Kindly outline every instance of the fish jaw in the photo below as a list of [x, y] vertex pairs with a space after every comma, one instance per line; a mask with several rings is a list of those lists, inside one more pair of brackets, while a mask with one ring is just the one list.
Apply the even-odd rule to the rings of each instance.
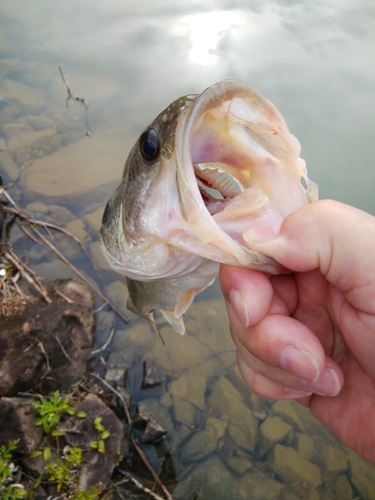
[[[305, 162], [299, 157], [300, 143], [289, 131], [283, 118], [273, 104], [246, 85], [233, 81], [224, 81], [210, 87], [195, 100], [184, 123], [180, 123], [176, 130], [177, 172], [180, 187], [182, 211], [185, 215], [191, 233], [207, 246], [205, 252], [200, 251], [205, 257], [235, 265], [250, 267], [276, 274], [282, 271], [281, 266], [270, 259], [249, 249], [242, 235], [250, 226], [275, 222], [281, 223], [287, 215], [317, 198], [317, 186], [308, 179]], [[206, 175], [203, 180], [210, 181], [207, 172], [217, 164], [242, 187], [243, 191], [234, 196], [229, 194], [218, 213], [209, 213], [210, 202], [204, 202], [195, 179], [197, 172], [190, 167], [197, 164], [203, 170], [206, 165]], [[302, 177], [308, 185], [306, 190], [301, 183]]]

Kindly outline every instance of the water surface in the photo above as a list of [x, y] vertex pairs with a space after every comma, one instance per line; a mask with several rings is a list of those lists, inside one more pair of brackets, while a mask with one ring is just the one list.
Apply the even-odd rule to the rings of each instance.
[[[124, 309], [126, 292], [122, 279], [107, 268], [98, 250], [97, 233], [104, 204], [118, 181], [127, 153], [143, 128], [174, 99], [187, 93], [198, 93], [215, 82], [227, 78], [243, 80], [275, 103], [302, 144], [302, 157], [306, 160], [310, 177], [319, 184], [321, 198], [334, 198], [375, 214], [373, 145], [375, 125], [375, 5], [366, 0], [193, 1], [186, 5], [176, 0], [153, 2], [68, 0], [64, 2], [1, 0], [0, 17], [0, 166], [5, 181], [20, 205], [33, 214], [65, 224], [84, 241], [94, 261], [94, 267], [78, 253], [71, 257]], [[301, 457], [319, 469], [322, 481], [308, 479], [302, 498], [340, 498], [340, 488], [351, 492], [344, 498], [375, 498], [368, 488], [375, 487], [373, 469], [360, 468], [349, 453], [297, 405], [290, 406], [297, 416], [285, 415], [292, 410], [251, 396], [238, 375], [220, 290], [216, 284], [199, 297], [186, 318], [187, 334], [183, 339], [159, 320], [166, 347], [153, 335], [145, 321], [134, 317], [129, 328], [117, 320], [112, 354], [108, 362], [130, 366], [133, 371], [128, 382], [136, 400], [145, 400], [170, 428], [165, 446], [173, 457], [176, 495], [192, 499], [195, 491], [203, 491], [204, 498], [225, 498], [224, 482], [238, 485], [237, 498], [247, 498], [248, 481], [259, 488], [264, 478], [283, 484], [295, 484], [296, 478], [277, 470], [275, 449], [265, 451], [260, 428], [268, 418], [277, 416], [291, 428], [279, 442], [299, 452]], [[48, 277], [67, 277], [69, 270], [20, 240], [18, 244], [38, 271]], [[167, 379], [162, 388], [146, 391], [140, 389], [142, 360], [147, 354], [156, 358]], [[192, 435], [215, 428], [217, 443], [211, 453], [200, 458], [191, 452]], [[246, 436], [239, 438], [236, 419], [245, 411], [251, 411], [258, 427], [259, 440], [245, 444]], [[57, 68], [60, 64], [74, 94], [89, 101], [87, 123], [92, 134], [87, 138], [84, 109], [71, 100], [65, 109], [66, 90]], [[107, 339], [113, 317], [103, 309], [98, 314], [97, 344]], [[221, 409], [218, 393], [237, 410]], [[158, 463], [157, 455], [149, 448], [150, 460]], [[239, 470], [248, 462], [253, 469]], [[366, 476], [368, 487], [358, 481]]]

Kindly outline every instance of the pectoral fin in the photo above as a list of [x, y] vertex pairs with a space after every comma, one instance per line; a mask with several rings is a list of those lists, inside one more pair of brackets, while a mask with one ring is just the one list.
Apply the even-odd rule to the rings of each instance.
[[171, 310], [166, 310], [160, 309], [160, 311], [165, 319], [179, 334], [184, 335], [185, 331], [185, 327], [182, 314], [176, 318], [175, 315], [175, 311]]

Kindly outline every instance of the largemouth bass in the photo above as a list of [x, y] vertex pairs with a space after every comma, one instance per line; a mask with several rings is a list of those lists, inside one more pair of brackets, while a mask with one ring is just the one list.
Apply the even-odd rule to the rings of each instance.
[[221, 263], [252, 268], [274, 274], [282, 272], [281, 266], [270, 258], [247, 247], [242, 235], [251, 226], [279, 221], [298, 208], [317, 198], [317, 186], [307, 176], [306, 164], [300, 157], [300, 143], [289, 131], [284, 119], [272, 103], [245, 84], [237, 81], [226, 80], [209, 87], [201, 95], [188, 95], [174, 101], [144, 130], [130, 152], [123, 172], [122, 181], [109, 200], [104, 211], [100, 236], [102, 250], [111, 267], [126, 276], [129, 292], [128, 308], [154, 323], [153, 310], [159, 309], [167, 321], [182, 335], [185, 331], [183, 316], [196, 295], [213, 282]]

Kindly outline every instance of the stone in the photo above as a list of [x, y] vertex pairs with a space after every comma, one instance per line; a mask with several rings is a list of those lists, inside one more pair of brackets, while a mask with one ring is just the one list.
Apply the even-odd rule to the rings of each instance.
[[187, 461], [201, 460], [202, 459], [217, 449], [219, 444], [220, 439], [224, 436], [228, 423], [228, 419], [217, 419], [213, 417], [209, 417], [206, 422], [205, 428], [197, 433], [193, 434], [192, 438], [183, 447], [181, 455], [182, 460]]
[[309, 461], [313, 457], [314, 449], [314, 441], [311, 437], [304, 433], [294, 432], [293, 446], [302, 457]]
[[123, 366], [109, 365], [107, 365], [107, 369], [105, 377], [105, 380], [115, 388], [119, 385], [121, 386], [125, 386], [127, 367]]
[[148, 357], [143, 361], [143, 377], [141, 385], [142, 388], [145, 389], [160, 385], [164, 382], [164, 377], [161, 375], [160, 370], [156, 363], [154, 358]]
[[57, 122], [56, 121], [44, 116], [30, 115], [26, 115], [27, 120], [35, 130], [39, 130], [56, 128], [57, 124]]
[[143, 404], [139, 403], [137, 406], [136, 414], [133, 420], [134, 425], [140, 428], [144, 429], [143, 433], [141, 437], [140, 442], [145, 443], [155, 443], [159, 441], [167, 434], [167, 430], [160, 424], [157, 418], [153, 412]]
[[0, 83], [0, 98], [3, 97], [11, 104], [16, 104], [30, 112], [38, 110], [45, 102], [45, 92], [30, 86], [11, 79], [3, 79]]
[[128, 350], [137, 356], [144, 356], [150, 349], [155, 341], [156, 336], [151, 330], [148, 324], [140, 321], [137, 323], [132, 323], [132, 325], [125, 330], [117, 330], [113, 340], [113, 350], [116, 351]]
[[244, 421], [241, 415], [237, 418], [231, 418], [228, 428], [229, 435], [233, 441], [235, 445], [248, 451], [254, 452], [257, 441], [257, 423], [255, 419], [248, 422]]
[[337, 498], [340, 500], [352, 500], [353, 496], [353, 493], [351, 485], [346, 475], [342, 475], [337, 478], [336, 483], [336, 485], [335, 483]]
[[34, 132], [34, 130], [32, 127], [22, 115], [15, 121], [6, 123], [4, 120], [0, 126], [0, 130], [5, 134], [8, 141], [15, 136], [21, 135]]
[[85, 226], [82, 220], [80, 219], [76, 219], [66, 224], [65, 229], [79, 239], [81, 243], [85, 246], [89, 245], [91, 241], [91, 237], [90, 236], [87, 232], [85, 228]]
[[49, 210], [48, 206], [38, 201], [36, 201], [26, 205], [25, 210], [33, 219], [37, 213], [46, 214], [48, 214]]
[[94, 212], [87, 214], [83, 216], [83, 220], [88, 230], [92, 233], [96, 235], [97, 235], [101, 226], [102, 219], [105, 206], [101, 206], [94, 211]]
[[246, 458], [237, 456], [236, 455], [232, 455], [226, 459], [226, 463], [229, 468], [234, 472], [239, 475], [241, 475], [245, 472], [249, 470], [253, 465], [251, 461]]
[[188, 402], [188, 401], [177, 396], [172, 396], [174, 413], [177, 421], [184, 424], [189, 427], [192, 428], [198, 427], [201, 419], [201, 413], [199, 409], [194, 405]]
[[126, 284], [126, 279], [124, 278], [120, 280], [113, 281], [107, 285], [107, 289], [108, 295], [110, 299], [117, 307], [123, 311], [127, 310], [126, 309], [127, 300], [129, 296], [128, 290]]
[[322, 483], [321, 473], [318, 467], [300, 456], [294, 448], [284, 446], [280, 444], [276, 444], [271, 451], [268, 460], [269, 466], [273, 469], [277, 476], [281, 478], [283, 482], [287, 483], [293, 481], [306, 481], [310, 483], [315, 487], [320, 486]]
[[32, 405], [32, 398], [0, 398], [0, 445], [8, 445], [11, 440], [19, 439], [17, 446], [17, 451], [23, 454], [28, 454], [35, 450], [41, 441], [43, 431], [41, 426], [36, 427], [36, 422], [39, 415]]
[[239, 500], [280, 500], [282, 493], [284, 489], [284, 485], [260, 471], [250, 471], [242, 475], [237, 481], [236, 489], [238, 489], [237, 495], [228, 497], [228, 498]]
[[[48, 156], [59, 148], [61, 144], [61, 138], [54, 129], [45, 129], [41, 131], [37, 131], [27, 132], [13, 136], [8, 142], [8, 151], [18, 166], [21, 166], [25, 163], [38, 157], [44, 156], [44, 155]], [[56, 169], [50, 169], [54, 171]]]
[[348, 457], [346, 453], [340, 449], [337, 445], [330, 444], [326, 444], [321, 448], [320, 452], [322, 468], [323, 472], [326, 474], [335, 476], [339, 474], [345, 473], [348, 467]]
[[260, 438], [258, 448], [258, 454], [263, 457], [275, 444], [283, 442], [286, 438], [292, 431], [292, 426], [286, 423], [277, 416], [269, 416], [259, 427]]
[[68, 387], [82, 377], [86, 370], [86, 364], [91, 354], [91, 349], [95, 324], [94, 315], [94, 297], [88, 286], [75, 280], [67, 280], [53, 285], [65, 295], [71, 299], [72, 303], [67, 302], [55, 292], [49, 293], [53, 303], [47, 304], [43, 298], [32, 291], [29, 292], [29, 298], [21, 311], [14, 315], [0, 317], [0, 395], [16, 395], [20, 391], [33, 390], [37, 392], [47, 392], [64, 387]]
[[192, 430], [183, 424], [179, 424], [174, 431], [173, 431], [171, 439], [169, 443], [168, 448], [171, 454], [175, 455], [177, 451], [182, 444], [182, 447], [184, 443], [192, 434]]
[[39, 264], [33, 264], [32, 268], [37, 275], [44, 279], [49, 281], [53, 281], [58, 280], [63, 278], [76, 276], [73, 270], [66, 264], [57, 257], [49, 262], [43, 262]]
[[[81, 466], [79, 484], [81, 489], [86, 492], [93, 486], [97, 489], [104, 490], [109, 481], [121, 453], [121, 443], [123, 436], [123, 426], [111, 409], [94, 394], [88, 394], [84, 400], [75, 407], [76, 411], [83, 411], [87, 413], [87, 418], [78, 418], [74, 416], [70, 416], [61, 419], [57, 426], [58, 429], [65, 432], [65, 438], [70, 445], [82, 448], [84, 461]], [[98, 416], [102, 417], [101, 424], [111, 434], [104, 440], [105, 446], [105, 451], [101, 452], [91, 447], [90, 443], [100, 440], [100, 434], [94, 425], [94, 421]]]
[[375, 486], [375, 467], [361, 458], [353, 452], [349, 450], [348, 452], [349, 456], [349, 474], [350, 480], [352, 484], [358, 491], [363, 499], [369, 500], [374, 498]]
[[206, 378], [202, 376], [196, 375], [191, 376], [182, 376], [172, 381], [169, 385], [169, 391], [173, 396], [177, 396], [182, 399], [185, 400], [194, 405], [201, 410], [204, 411], [205, 407]]
[[290, 424], [295, 430], [300, 431], [304, 431], [304, 426], [302, 421], [295, 409], [295, 407], [298, 403], [288, 400], [280, 400], [273, 404], [272, 409], [274, 413], [280, 417], [286, 422]]
[[113, 409], [120, 419], [128, 420], [128, 416], [126, 411], [124, 407], [124, 403], [130, 414], [130, 409], [132, 405], [132, 397], [130, 392], [123, 387], [119, 386], [115, 390], [122, 396], [122, 402], [117, 395], [114, 395], [111, 401], [110, 405], [112, 409]]
[[160, 399], [160, 403], [166, 408], [171, 408], [173, 405], [173, 401], [171, 396], [168, 392], [164, 392]]
[[71, 211], [66, 208], [67, 207], [56, 205], [50, 205], [49, 208], [49, 221], [59, 225], [60, 224], [64, 224], [64, 225], [68, 223], [76, 220], [76, 218]]
[[3, 181], [5, 183], [13, 182], [17, 180], [19, 176], [19, 171], [18, 167], [10, 155], [7, 151], [0, 151], [0, 170]]
[[7, 146], [5, 141], [1, 136], [0, 138], [0, 152], [7, 151]]
[[[21, 178], [21, 184], [28, 202], [37, 200], [48, 204], [53, 203], [63, 205], [67, 197], [79, 208], [83, 208], [97, 202], [98, 199], [104, 199], [120, 182], [122, 166], [124, 161], [124, 150], [126, 150], [126, 141], [123, 136], [108, 137], [97, 134], [91, 138], [86, 137], [73, 144], [61, 148], [57, 151], [37, 159], [30, 165]], [[49, 168], [52, 163], [54, 168]], [[33, 133], [38, 134], [46, 131]]]

